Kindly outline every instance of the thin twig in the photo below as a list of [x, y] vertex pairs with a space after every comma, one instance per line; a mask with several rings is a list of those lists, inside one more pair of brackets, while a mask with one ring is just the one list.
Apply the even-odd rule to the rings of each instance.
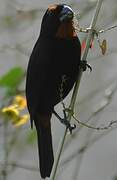
[[[13, 168], [19, 168], [31, 171], [35, 171], [38, 172], [39, 171], [38, 167], [34, 167], [27, 164], [20, 163], [14, 162], [8, 162], [7, 166], [9, 166]], [[3, 166], [4, 166], [4, 163], [6, 162], [0, 162], [0, 165]]]
[[117, 124], [117, 120], [114, 120], [110, 122], [109, 123], [107, 126], [101, 127], [95, 127], [86, 123], [82, 122], [79, 120], [73, 115], [72, 117], [76, 120], [75, 121], [79, 122], [77, 123], [85, 127], [95, 130], [109, 130], [107, 129], [112, 128], [113, 125], [116, 124]]
[[[105, 29], [100, 29], [102, 30], [97, 31], [97, 35], [99, 33], [103, 33], [110, 30], [117, 28], [117, 25], [112, 25], [114, 26], [111, 26]], [[75, 31], [86, 33], [88, 33], [90, 29], [88, 28], [85, 29], [81, 27], [79, 27], [75, 29], [77, 30]]]
[[[88, 33], [87, 39], [86, 46], [82, 59], [82, 60], [86, 60], [87, 58], [88, 52], [90, 47], [90, 43], [91, 41], [94, 37], [94, 31], [98, 16], [103, 0], [98, 0], [97, 3], [96, 9], [90, 25], [90, 29]], [[67, 132], [67, 128], [66, 128], [63, 135], [62, 140], [61, 138], [60, 144], [57, 151], [55, 158], [54, 164], [52, 170], [50, 178], [50, 180], [55, 180], [55, 176], [56, 176], [57, 169], [61, 154], [63, 147]], [[69, 108], [71, 110], [68, 114], [68, 118], [66, 118], [70, 121], [72, 117], [72, 112], [74, 111], [74, 107], [76, 100], [77, 95], [79, 87], [82, 74], [83, 70], [81, 69], [80, 68], [79, 72], [77, 81], [76, 81], [72, 96]]]
[[103, 30], [101, 30], [97, 33], [103, 33], [107, 31], [111, 30], [115, 28], [117, 28], [117, 25], [115, 25], [110, 27], [109, 27]]
[[[98, 141], [103, 137], [110, 133], [110, 132], [116, 128], [117, 128], [117, 126], [116, 126], [112, 128], [107, 129], [109, 130], [107, 131], [102, 131], [102, 133], [92, 139], [91, 137], [91, 141], [89, 141], [85, 143], [70, 156], [64, 160], [61, 164], [61, 166], [65, 166], [63, 165], [67, 164], [73, 160], [77, 155], [77, 158], [79, 154], [82, 154], [83, 157], [83, 153], [87, 150], [87, 148], [91, 147], [91, 145]], [[109, 99], [109, 103], [103, 104], [103, 106], [97, 106], [99, 107], [95, 109], [97, 110], [93, 112], [86, 122], [83, 123], [87, 123], [86, 124], [99, 113], [102, 112], [103, 109], [108, 106], [114, 97], [114, 93], [115, 95], [117, 85], [116, 85], [112, 88], [111, 89], [111, 93], [108, 94], [107, 99]], [[117, 123], [117, 120], [113, 121], [111, 121], [108, 125], [108, 126], [112, 126], [112, 124]], [[81, 128], [83, 127], [79, 127], [78, 130], [78, 132], [80, 132], [80, 128]], [[67, 143], [66, 149], [68, 149], [68, 145]], [[75, 135], [77, 132], [74, 133], [74, 134]], [[79, 160], [78, 158], [78, 162], [80, 162]], [[111, 87], [111, 86], [112, 85], [108, 86]], [[106, 88], [109, 89], [111, 88]], [[70, 146], [70, 141], [69, 144]], [[89, 136], [88, 137], [89, 139]]]
[[[103, 100], [97, 104], [97, 107], [95, 108], [94, 109], [90, 116], [88, 118], [84, 123], [88, 123], [94, 119], [94, 117], [95, 117], [101, 113], [102, 113], [102, 112], [112, 101], [114, 97], [115, 92], [116, 94], [117, 88], [117, 84], [113, 86], [114, 80], [111, 80], [111, 84], [108, 84], [108, 88], [106, 86], [106, 89], [109, 89], [111, 90], [109, 94], [108, 95], [106, 94], [105, 93], [107, 101], [104, 103], [102, 103]], [[80, 126], [75, 132], [74, 131], [73, 138], [77, 138], [76, 137], [80, 132], [83, 127], [84, 126]], [[71, 138], [68, 140], [70, 141], [65, 144], [65, 149], [63, 150], [68, 149], [68, 147], [69, 147], [72, 140], [72, 138]], [[110, 129], [108, 129], [108, 131], [103, 131], [103, 135], [104, 133], [108, 134], [107, 133], [111, 131], [109, 130], [115, 129], [115, 127], [114, 127]], [[96, 92], [92, 93], [94, 94], [98, 91], [96, 89]], [[80, 102], [80, 106], [81, 104], [83, 102]], [[105, 87], [100, 88], [102, 89]], [[98, 90], [99, 93], [99, 88]], [[89, 140], [89, 135], [88, 138]], [[90, 97], [89, 98], [90, 100]]]

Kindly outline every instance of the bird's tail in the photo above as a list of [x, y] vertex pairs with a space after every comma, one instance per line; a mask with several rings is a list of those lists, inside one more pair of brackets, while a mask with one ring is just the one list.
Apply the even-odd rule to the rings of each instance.
[[42, 117], [42, 115], [40, 116], [38, 122], [37, 119], [35, 123], [37, 131], [38, 144], [39, 154], [40, 170], [41, 176], [42, 178], [49, 177], [51, 172], [54, 160], [53, 150], [52, 143], [51, 127], [50, 118], [51, 120], [51, 115], [47, 116], [43, 115]]

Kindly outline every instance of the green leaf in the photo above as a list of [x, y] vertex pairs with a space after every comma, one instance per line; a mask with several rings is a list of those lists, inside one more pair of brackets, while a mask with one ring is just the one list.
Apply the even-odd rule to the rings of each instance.
[[20, 67], [16, 67], [14, 68], [9, 71], [4, 75], [1, 77], [0, 78], [0, 86], [10, 88], [10, 89], [13, 88], [13, 89], [17, 87], [21, 81], [22, 77], [23, 77], [24, 73], [23, 69]]

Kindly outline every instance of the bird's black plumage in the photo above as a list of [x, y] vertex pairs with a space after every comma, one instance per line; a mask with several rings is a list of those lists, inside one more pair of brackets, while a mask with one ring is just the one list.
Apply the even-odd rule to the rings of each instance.
[[[66, 5], [55, 5], [48, 8], [43, 18], [39, 37], [33, 49], [29, 62], [27, 71], [26, 86], [26, 93], [27, 103], [28, 109], [30, 114], [31, 122], [34, 120], [37, 132], [38, 140], [39, 152], [40, 166], [40, 170], [42, 178], [49, 177], [50, 175], [54, 159], [53, 156], [52, 140], [51, 131], [51, 125], [50, 121], [53, 109], [55, 105], [61, 101], [61, 83], [63, 83], [62, 88], [62, 98], [65, 98], [72, 88], [76, 80], [78, 74], [79, 66], [80, 62], [81, 50], [80, 42], [77, 36], [73, 27], [72, 19], [67, 18], [67, 21], [61, 22], [59, 17], [61, 12]], [[63, 77], [65, 78], [65, 83], [62, 82]]]

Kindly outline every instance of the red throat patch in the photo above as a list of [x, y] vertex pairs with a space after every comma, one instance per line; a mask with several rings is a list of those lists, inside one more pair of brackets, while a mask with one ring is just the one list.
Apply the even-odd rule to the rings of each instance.
[[70, 22], [64, 22], [60, 25], [56, 34], [56, 37], [61, 38], [72, 38], [77, 36], [77, 34], [76, 34], [74, 26], [73, 21], [68, 21]]

